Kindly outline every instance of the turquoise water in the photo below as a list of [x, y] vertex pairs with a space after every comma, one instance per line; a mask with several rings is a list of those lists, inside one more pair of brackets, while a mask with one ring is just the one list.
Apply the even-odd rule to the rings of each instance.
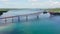
[[60, 16], [53, 16], [55, 17], [47, 18], [42, 18], [37, 20], [33, 20], [25, 22], [19, 22], [15, 23], [10, 27], [12, 28], [10, 32], [8, 27], [8, 30], [7, 28], [8, 31], [4, 31], [4, 34], [6, 33], [7, 34], [60, 34]]
[[[13, 23], [11, 26], [0, 32], [0, 34], [60, 34], [60, 16], [48, 17], [46, 17], [47, 16], [49, 15], [45, 15], [46, 16], [44, 17], [44, 15], [42, 15], [40, 16], [43, 16], [43, 19], [42, 17], [40, 19], [36, 19], [32, 20], [25, 22], [27, 21], [23, 22], [17, 22], [17, 19], [15, 19], [16, 23]], [[11, 16], [15, 15], [13, 16], [23, 14], [25, 13], [26, 15], [26, 11], [24, 9], [24, 12], [20, 13], [20, 11], [16, 12], [14, 11], [10, 11], [8, 12], [3, 14], [2, 16]], [[30, 11], [28, 12], [27, 10], [27, 12], [28, 14], [32, 12], [32, 13], [34, 12]], [[38, 10], [38, 12], [39, 12], [39, 11]]]

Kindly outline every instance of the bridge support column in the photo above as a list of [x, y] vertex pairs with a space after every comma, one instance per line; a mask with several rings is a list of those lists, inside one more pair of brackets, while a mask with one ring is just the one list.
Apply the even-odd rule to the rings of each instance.
[[26, 21], [28, 21], [28, 16], [26, 16]]
[[20, 16], [18, 16], [18, 22], [20, 22]]
[[7, 18], [5, 18], [5, 25], [7, 22]]
[[12, 23], [14, 23], [14, 17], [12, 17]]
[[39, 15], [37, 15], [37, 19], [39, 19]]

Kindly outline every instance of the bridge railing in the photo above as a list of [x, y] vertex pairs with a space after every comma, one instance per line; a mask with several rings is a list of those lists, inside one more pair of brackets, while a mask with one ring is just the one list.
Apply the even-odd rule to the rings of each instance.
[[37, 13], [28, 14], [22, 15], [12, 16], [8, 17], [4, 17], [0, 18], [0, 23], [12, 23], [24, 21], [24, 20], [27, 21], [30, 19], [35, 19], [33, 18], [39, 19], [39, 16], [41, 12], [37, 12]]

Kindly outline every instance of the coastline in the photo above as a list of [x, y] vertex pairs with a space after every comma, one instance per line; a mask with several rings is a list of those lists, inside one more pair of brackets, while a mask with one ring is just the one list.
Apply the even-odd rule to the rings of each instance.
[[6, 31], [5, 30], [10, 28], [12, 25], [12, 23], [8, 23], [10, 24], [4, 24], [0, 26], [0, 32], [2, 31]]

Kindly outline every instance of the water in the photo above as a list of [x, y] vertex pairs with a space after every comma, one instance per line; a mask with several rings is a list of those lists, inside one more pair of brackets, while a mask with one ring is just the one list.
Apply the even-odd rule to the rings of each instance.
[[51, 18], [42, 18], [38, 20], [34, 20], [25, 22], [21, 22], [15, 23], [10, 27], [6, 29], [5, 28], [4, 34], [6, 33], [7, 34], [60, 34], [60, 23], [59, 19], [60, 21], [60, 16], [55, 16]]
[[[0, 34], [60, 34], [60, 16], [48, 17], [50, 15], [39, 15], [41, 16], [40, 19], [36, 20], [38, 19], [31, 20], [26, 22], [18, 22], [14, 23], [11, 25], [7, 27], [1, 31], [0, 30]], [[7, 13], [4, 14], [6, 15], [2, 14], [5, 16], [12, 16], [8, 14], [11, 13], [9, 12]], [[13, 15], [19, 15], [17, 13], [19, 12], [15, 13], [17, 12], [13, 13], [15, 12], [11, 12]], [[24, 11], [24, 13], [25, 13], [25, 12]], [[29, 13], [30, 13], [30, 12], [29, 11]]]
[[[26, 34], [58, 34], [56, 33], [60, 34], [59, 30], [60, 32], [60, 27], [59, 22], [53, 21], [55, 19], [50, 20], [52, 19], [39, 19], [41, 20], [36, 20], [28, 22], [23, 23], [24, 26], [23, 27], [25, 28], [21, 28], [24, 30]], [[58, 20], [58, 19], [57, 18], [57, 20]]]

